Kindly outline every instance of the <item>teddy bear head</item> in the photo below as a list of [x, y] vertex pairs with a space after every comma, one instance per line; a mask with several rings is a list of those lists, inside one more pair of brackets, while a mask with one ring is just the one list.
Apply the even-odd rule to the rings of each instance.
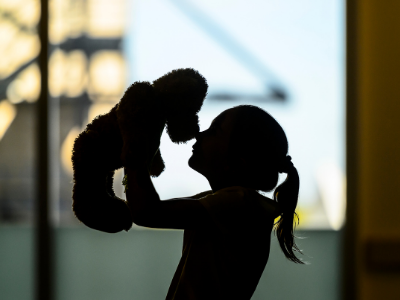
[[166, 131], [173, 143], [185, 143], [196, 135], [199, 130], [199, 124], [198, 113], [202, 106], [207, 93], [208, 85], [206, 79], [196, 70], [189, 68], [177, 69], [170, 72], [159, 78], [152, 83], [156, 96], [159, 100], [166, 119]]

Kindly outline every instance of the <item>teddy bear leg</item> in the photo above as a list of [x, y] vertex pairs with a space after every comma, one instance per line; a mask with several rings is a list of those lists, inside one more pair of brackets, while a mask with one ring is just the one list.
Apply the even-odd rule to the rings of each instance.
[[[77, 218], [84, 224], [90, 228], [109, 233], [115, 233], [124, 230], [128, 231], [132, 225], [132, 219], [130, 211], [125, 201], [110, 193], [101, 182], [105, 181], [100, 179], [94, 183], [82, 182], [84, 183], [75, 182], [73, 193], [73, 210]], [[108, 182], [113, 182], [108, 178]]]

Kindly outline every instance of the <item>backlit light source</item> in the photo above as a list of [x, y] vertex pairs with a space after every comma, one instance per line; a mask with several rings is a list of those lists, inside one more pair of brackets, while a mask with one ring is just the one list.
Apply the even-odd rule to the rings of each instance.
[[104, 50], [96, 52], [91, 58], [89, 69], [89, 88], [88, 90], [91, 100], [96, 101], [117, 102], [123, 93], [126, 85], [126, 77], [125, 62], [122, 54], [118, 51], [112, 51]]
[[0, 103], [0, 141], [13, 121], [16, 115], [17, 111], [14, 105], [12, 104], [7, 100], [2, 100]]
[[60, 151], [61, 149], [61, 164], [63, 168], [66, 173], [72, 176], [73, 172], [72, 163], [72, 153], [74, 142], [77, 137], [81, 131], [80, 127], [76, 126], [71, 129], [63, 142]]
[[31, 64], [30, 66], [23, 70], [11, 84], [7, 88], [7, 96], [10, 102], [14, 104], [20, 103], [21, 101], [34, 102], [38, 99], [40, 92], [40, 72], [39, 68], [37, 64]]
[[334, 230], [339, 230], [342, 226], [345, 220], [344, 221], [346, 202], [346, 180], [345, 176], [339, 166], [333, 162], [327, 161], [320, 165], [320, 166], [317, 170], [316, 177], [322, 198], [322, 202], [325, 208], [329, 223]]
[[107, 0], [88, 0], [87, 5], [88, 12], [87, 16], [88, 24], [87, 31], [90, 36], [95, 37], [105, 37], [109, 38], [122, 36], [125, 26], [125, 0], [115, 0], [111, 1]]
[[38, 55], [40, 48], [40, 44], [38, 36], [29, 32], [22, 31], [13, 23], [11, 21], [0, 18], [0, 53], [3, 57], [0, 61], [0, 79], [6, 78], [12, 74], [22, 65], [30, 61]]

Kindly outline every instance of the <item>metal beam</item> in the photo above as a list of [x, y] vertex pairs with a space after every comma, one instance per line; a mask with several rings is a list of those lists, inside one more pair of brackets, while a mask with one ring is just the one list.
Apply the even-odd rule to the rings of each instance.
[[282, 83], [277, 77], [265, 64], [249, 51], [215, 21], [213, 20], [197, 7], [185, 0], [170, 0], [177, 8], [194, 22], [205, 32], [237, 60], [241, 63], [254, 74], [264, 82], [266, 90], [270, 92], [267, 98], [272, 98], [281, 101], [288, 99], [287, 90]]
[[357, 0], [347, 0], [346, 3], [346, 157], [347, 197], [346, 218], [344, 228], [342, 256], [343, 254], [342, 267], [342, 299], [347, 300], [356, 300], [359, 296], [357, 292], [358, 288], [357, 279], [357, 258], [359, 255], [356, 250], [357, 224], [358, 206], [357, 202], [359, 197], [357, 187], [359, 166], [358, 165], [358, 148], [359, 143], [358, 138], [360, 134], [360, 128], [358, 128], [359, 118], [359, 114], [358, 103], [359, 99], [358, 90], [357, 61], [359, 52], [357, 46], [359, 42], [357, 31], [358, 12], [357, 7]]
[[36, 168], [36, 194], [34, 215], [35, 227], [35, 271], [34, 275], [35, 283], [35, 299], [40, 300], [48, 300], [53, 299], [53, 289], [54, 285], [52, 268], [53, 264], [53, 244], [51, 222], [49, 210], [50, 189], [49, 180], [50, 169], [49, 156], [50, 152], [49, 133], [49, 103], [48, 80], [49, 39], [48, 36], [48, 0], [41, 0], [41, 17], [38, 30], [41, 44], [41, 48], [38, 60], [41, 73], [41, 89], [40, 96], [37, 102], [37, 112], [36, 117], [37, 127]]

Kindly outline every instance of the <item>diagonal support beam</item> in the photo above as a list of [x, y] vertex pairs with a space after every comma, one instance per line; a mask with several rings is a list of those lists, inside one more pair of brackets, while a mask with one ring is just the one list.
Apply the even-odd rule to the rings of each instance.
[[240, 43], [217, 23], [198, 8], [191, 4], [186, 0], [170, 0], [179, 10], [195, 23], [229, 53], [237, 60], [241, 63], [254, 74], [263, 81], [267, 89], [274, 98], [281, 100], [285, 100], [287, 97], [287, 90], [274, 73], [260, 60], [249, 51]]

